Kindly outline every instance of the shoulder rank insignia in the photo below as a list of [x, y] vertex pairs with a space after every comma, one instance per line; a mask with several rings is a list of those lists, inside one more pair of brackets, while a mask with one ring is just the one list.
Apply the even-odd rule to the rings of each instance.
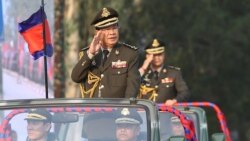
[[181, 70], [180, 69], [179, 67], [172, 66], [168, 66], [169, 68], [177, 70]]
[[80, 50], [82, 51], [87, 51], [85, 50], [89, 49], [89, 47], [85, 47]]
[[123, 42], [118, 42], [121, 44], [129, 48], [136, 50], [139, 49], [137, 47], [127, 44]]

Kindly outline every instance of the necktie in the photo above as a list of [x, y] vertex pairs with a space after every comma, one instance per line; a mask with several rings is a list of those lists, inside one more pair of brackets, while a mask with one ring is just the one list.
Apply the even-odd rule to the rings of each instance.
[[158, 78], [158, 71], [154, 71], [154, 78], [157, 82]]
[[109, 52], [108, 50], [103, 50], [103, 60], [102, 65], [104, 66], [105, 63], [107, 59]]

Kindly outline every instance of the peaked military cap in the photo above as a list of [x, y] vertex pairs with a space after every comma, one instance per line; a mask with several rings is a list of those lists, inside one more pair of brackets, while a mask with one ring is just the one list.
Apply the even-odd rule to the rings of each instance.
[[44, 121], [51, 122], [52, 116], [46, 109], [31, 109], [25, 119], [26, 120], [33, 120]]
[[92, 25], [97, 29], [97, 30], [105, 28], [118, 23], [119, 19], [118, 21], [118, 16], [119, 16], [116, 10], [113, 9], [108, 7], [104, 7], [103, 9], [102, 7], [102, 10], [98, 12], [91, 24]]
[[154, 40], [149, 43], [149, 44], [146, 48], [146, 53], [152, 54], [156, 54], [163, 53], [165, 50], [165, 43], [161, 41], [160, 40], [155, 38], [156, 39], [152, 39]]
[[139, 114], [135, 109], [123, 108], [119, 110], [117, 114], [117, 117], [115, 121], [116, 124], [142, 124], [142, 119]]

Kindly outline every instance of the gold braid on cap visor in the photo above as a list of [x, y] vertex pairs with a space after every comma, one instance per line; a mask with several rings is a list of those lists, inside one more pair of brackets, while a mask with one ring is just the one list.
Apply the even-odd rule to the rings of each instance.
[[39, 114], [31, 113], [27, 115], [26, 119], [32, 119], [43, 120], [47, 120], [47, 117], [41, 115]]
[[116, 23], [118, 23], [118, 18], [116, 17], [113, 18], [104, 20], [104, 21], [99, 22], [94, 25], [96, 27], [100, 28], [115, 24]]
[[162, 47], [153, 48], [149, 49], [146, 49], [146, 52], [150, 54], [158, 54], [164, 52], [165, 48], [164, 50], [164, 46]]
[[120, 118], [115, 120], [115, 123], [119, 124], [120, 123], [126, 123], [135, 124], [139, 124], [141, 123], [137, 120], [130, 118], [125, 118], [127, 117], [123, 118]]

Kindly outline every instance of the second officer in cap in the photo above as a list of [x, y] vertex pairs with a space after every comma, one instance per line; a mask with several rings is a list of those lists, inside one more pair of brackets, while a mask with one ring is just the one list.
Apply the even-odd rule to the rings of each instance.
[[189, 97], [189, 90], [182, 76], [182, 74], [180, 68], [165, 65], [166, 56], [165, 52], [166, 46], [165, 48], [165, 43], [161, 41], [158, 39], [153, 39], [150, 43], [146, 48], [146, 59], [143, 64], [141, 68], [139, 70], [142, 77], [142, 84], [140, 90], [139, 98], [149, 99], [155, 102], [160, 103], [164, 103], [169, 106], [173, 105], [178, 102], [187, 101]]
[[89, 46], [81, 50], [80, 55], [80, 59], [73, 69], [71, 76], [73, 81], [80, 84], [81, 93], [83, 98], [101, 97], [106, 98], [125, 98], [136, 97], [139, 89], [140, 81], [140, 77], [138, 69], [138, 57], [137, 48], [121, 42], [119, 42], [119, 35], [118, 14], [115, 10], [111, 8], [105, 7], [98, 12], [92, 23], [92, 24], [96, 30], [95, 35]]

